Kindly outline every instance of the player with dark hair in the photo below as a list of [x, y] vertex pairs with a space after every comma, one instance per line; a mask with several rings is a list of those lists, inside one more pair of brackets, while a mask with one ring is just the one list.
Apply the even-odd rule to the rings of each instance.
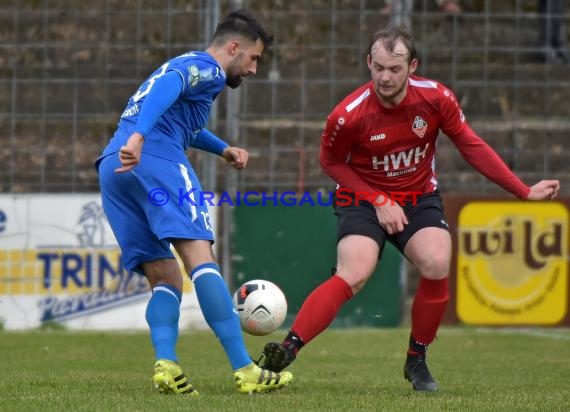
[[[154, 385], [160, 392], [198, 395], [178, 364], [176, 348], [183, 280], [182, 273], [170, 247], [175, 248], [193, 284], [204, 318], [219, 340], [230, 362], [238, 390], [243, 393], [281, 388], [291, 382], [293, 376], [288, 372], [279, 374], [261, 369], [251, 361], [244, 343], [238, 315], [233, 306], [231, 297], [212, 252], [213, 235], [206, 206], [194, 200], [199, 198], [202, 188], [184, 152], [190, 148], [199, 149], [222, 157], [237, 170], [247, 167], [248, 154], [246, 150], [230, 146], [205, 128], [213, 101], [227, 84], [231, 88], [238, 87], [244, 77], [255, 74], [262, 54], [272, 41], [272, 37], [249, 11], [239, 10], [228, 15], [217, 27], [211, 45], [204, 51], [191, 51], [167, 61], [145, 80], [128, 102], [114, 135], [96, 163], [98, 169], [104, 210], [121, 249], [124, 268], [145, 274], [153, 291], [145, 312], [157, 361], [154, 367]], [[177, 199], [181, 188], [190, 198], [180, 206], [177, 201], [166, 202], [161, 206], [152, 203], [153, 189], [160, 189], [162, 198]]]
[[[448, 136], [468, 162], [481, 173], [520, 199], [533, 200], [552, 199], [558, 194], [560, 183], [556, 180], [543, 180], [531, 187], [524, 184], [505, 164], [500, 158], [467, 124], [458, 101], [452, 92], [441, 83], [415, 76], [418, 60], [414, 40], [403, 28], [389, 28], [375, 33], [371, 38], [366, 59], [372, 80], [355, 90], [337, 105], [327, 119], [321, 142], [320, 162], [323, 169], [342, 189], [353, 191], [354, 201], [334, 205], [337, 218], [337, 265], [335, 274], [319, 286], [306, 298], [288, 334], [282, 343], [268, 342], [259, 363], [265, 368], [279, 373], [295, 359], [299, 350], [327, 328], [343, 305], [362, 289], [376, 267], [386, 241], [391, 242], [418, 270], [421, 276], [411, 311], [411, 332], [403, 374], [418, 391], [435, 391], [438, 387], [426, 364], [426, 349], [434, 340], [448, 300], [448, 277], [451, 255], [451, 241], [434, 170], [436, 142], [440, 130]], [[387, 201], [392, 193], [410, 193], [402, 206], [396, 201]]]

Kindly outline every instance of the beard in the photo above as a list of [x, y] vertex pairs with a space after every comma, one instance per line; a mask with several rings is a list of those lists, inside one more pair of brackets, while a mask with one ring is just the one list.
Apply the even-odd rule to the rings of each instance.
[[390, 92], [382, 92], [381, 88], [379, 87], [376, 88], [377, 93], [383, 98], [388, 100], [393, 98], [399, 95], [404, 90], [406, 86], [406, 82], [403, 82], [398, 88], [394, 87], [392, 87]]
[[382, 89], [380, 88], [377, 89], [380, 95], [388, 99], [398, 96], [406, 86], [406, 83], [402, 83], [399, 87], [395, 88], [393, 84], [389, 92], [382, 92]]
[[242, 81], [242, 76], [240, 75], [229, 75], [229, 73], [226, 77], [226, 85], [231, 88], [234, 89], [240, 86], [240, 85]]

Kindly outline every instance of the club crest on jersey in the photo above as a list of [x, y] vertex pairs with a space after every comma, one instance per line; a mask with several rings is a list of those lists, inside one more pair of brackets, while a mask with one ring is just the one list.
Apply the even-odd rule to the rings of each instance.
[[418, 137], [423, 138], [427, 129], [427, 125], [426, 121], [419, 116], [415, 116], [414, 122], [412, 128], [413, 131]]
[[192, 87], [194, 87], [199, 83], [200, 79], [200, 75], [198, 67], [194, 65], [193, 65], [189, 67], [190, 74], [189, 79], [189, 81]]

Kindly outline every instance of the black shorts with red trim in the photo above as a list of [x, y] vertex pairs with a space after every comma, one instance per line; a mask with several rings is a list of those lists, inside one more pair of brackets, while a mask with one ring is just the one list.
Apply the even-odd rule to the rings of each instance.
[[363, 235], [376, 241], [379, 247], [379, 259], [386, 241], [392, 243], [402, 254], [407, 243], [412, 236], [421, 229], [428, 227], [435, 227], [449, 230], [444, 214], [443, 205], [439, 191], [417, 196], [416, 202], [407, 202], [402, 207], [409, 223], [405, 226], [404, 231], [390, 236], [379, 223], [374, 207], [370, 202], [362, 200], [358, 202], [333, 202], [333, 206], [337, 217], [337, 242], [347, 235]]

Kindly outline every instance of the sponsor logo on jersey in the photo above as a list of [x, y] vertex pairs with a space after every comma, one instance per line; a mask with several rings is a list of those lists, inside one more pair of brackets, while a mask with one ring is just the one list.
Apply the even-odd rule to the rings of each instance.
[[[394, 177], [406, 173], [410, 173], [416, 170], [415, 165], [419, 164], [426, 156], [429, 148], [429, 142], [424, 147], [416, 147], [409, 150], [399, 151], [401, 152], [387, 154], [382, 157], [374, 156], [372, 158], [372, 168], [375, 170], [383, 170], [386, 172], [390, 172], [390, 177]], [[393, 172], [407, 168], [410, 172]]]
[[401, 170], [392, 172], [388, 172], [386, 173], [386, 177], [396, 177], [403, 176], [414, 172], [418, 169], [415, 166], [408, 169]]
[[380, 134], [372, 135], [370, 138], [371, 143], [373, 141], [375, 141], [384, 140], [386, 137], [387, 136], [383, 133]]
[[134, 104], [134, 105], [128, 108], [122, 113], [121, 118], [129, 117], [134, 115], [138, 113], [140, 109], [138, 105], [139, 104]]
[[190, 74], [189, 81], [189, 82], [193, 88], [194, 87], [199, 83], [200, 79], [200, 75], [198, 67], [194, 65], [193, 65], [189, 67]]
[[412, 130], [418, 137], [423, 138], [427, 129], [427, 122], [419, 116], [416, 116], [413, 123]]

